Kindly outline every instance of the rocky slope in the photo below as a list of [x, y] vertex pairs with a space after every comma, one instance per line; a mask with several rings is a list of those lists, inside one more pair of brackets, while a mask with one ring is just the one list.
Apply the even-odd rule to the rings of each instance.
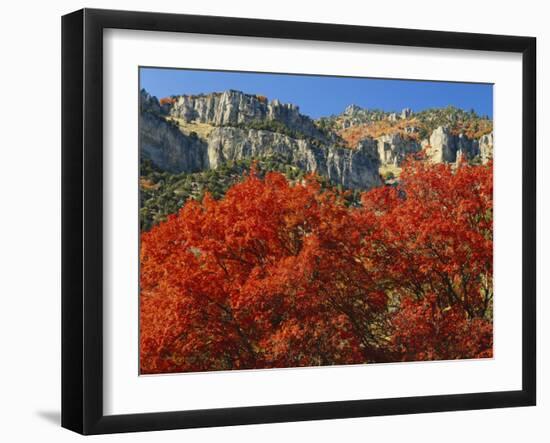
[[341, 115], [320, 119], [319, 124], [338, 134], [351, 145], [364, 138], [372, 138], [377, 142], [381, 166], [399, 166], [407, 155], [424, 150], [431, 161], [453, 163], [459, 158], [485, 163], [492, 157], [493, 144], [492, 121], [486, 117], [480, 117], [472, 111], [468, 112], [452, 107], [428, 110], [417, 113], [406, 107], [399, 113], [390, 113], [379, 110], [364, 109], [356, 105], [349, 105]]

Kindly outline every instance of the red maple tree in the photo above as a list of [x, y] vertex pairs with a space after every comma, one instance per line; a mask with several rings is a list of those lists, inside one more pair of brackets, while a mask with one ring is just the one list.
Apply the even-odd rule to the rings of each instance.
[[152, 373], [360, 363], [390, 361], [491, 356], [492, 343], [492, 166], [463, 166], [454, 173], [449, 166], [412, 161], [405, 166], [398, 188], [378, 188], [362, 195], [362, 207], [348, 207], [343, 193], [322, 189], [313, 175], [299, 183], [290, 184], [284, 176], [273, 172], [260, 179], [253, 170], [241, 183], [234, 185], [220, 201], [206, 196], [202, 202], [191, 200], [177, 213], [141, 236], [141, 372]]
[[388, 293], [398, 300], [397, 312], [393, 316], [393, 342], [404, 360], [467, 358], [492, 355], [493, 245], [493, 185], [492, 164], [481, 166], [460, 165], [455, 171], [447, 164], [432, 164], [412, 159], [406, 164], [397, 188], [380, 188], [364, 194], [362, 200], [364, 208], [359, 217], [372, 228], [369, 238], [372, 242], [365, 253], [380, 270], [380, 278], [386, 281]]

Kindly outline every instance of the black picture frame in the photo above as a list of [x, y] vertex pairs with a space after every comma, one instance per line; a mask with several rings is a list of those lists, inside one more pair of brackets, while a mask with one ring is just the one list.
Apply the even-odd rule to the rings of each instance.
[[[340, 418], [525, 406], [536, 404], [536, 38], [402, 29], [157, 13], [83, 9], [64, 16], [62, 20], [62, 426], [82, 434], [95, 434]], [[103, 97], [103, 30], [109, 28], [324, 41], [507, 52], [522, 54], [523, 73], [522, 166], [523, 199], [522, 270], [522, 390], [493, 392], [280, 405], [117, 415], [104, 415], [103, 408], [102, 276], [103, 256], [103, 183]]]

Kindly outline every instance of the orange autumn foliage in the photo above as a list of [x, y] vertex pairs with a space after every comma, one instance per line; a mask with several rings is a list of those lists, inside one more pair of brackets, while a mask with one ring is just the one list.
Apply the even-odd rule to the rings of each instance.
[[346, 143], [349, 148], [355, 148], [360, 141], [366, 138], [376, 138], [387, 135], [399, 134], [403, 139], [416, 141], [420, 142], [420, 138], [418, 132], [408, 132], [408, 128], [414, 127], [418, 128], [424, 126], [416, 119], [410, 119], [394, 121], [386, 120], [373, 121], [366, 123], [349, 127], [339, 131], [338, 134]]
[[[403, 119], [395, 121], [385, 120], [372, 121], [342, 129], [337, 134], [345, 141], [347, 146], [352, 149], [356, 147], [358, 143], [366, 138], [377, 138], [386, 135], [399, 135], [405, 140], [420, 142], [421, 138], [419, 130], [427, 131], [429, 137], [433, 129], [418, 119], [414, 118]], [[482, 136], [489, 133], [494, 129], [490, 120], [478, 120], [476, 121], [458, 121], [450, 128], [453, 135], [465, 134], [469, 139], [478, 139]], [[417, 131], [409, 131], [414, 127]]]
[[164, 97], [159, 100], [160, 105], [162, 106], [166, 104], [174, 104], [176, 101], [176, 99], [172, 97]]
[[[302, 183], [290, 184], [282, 174], [271, 173], [260, 179], [254, 172], [229, 190], [224, 198], [216, 201], [206, 195], [202, 202], [190, 201], [167, 221], [142, 234], [141, 243], [140, 365], [142, 373], [155, 373], [340, 364], [408, 360], [489, 356], [493, 345], [490, 318], [492, 290], [492, 168], [463, 166], [455, 174], [446, 166], [410, 162], [405, 167], [400, 188], [379, 188], [363, 194], [363, 207], [349, 208], [339, 192], [322, 190], [314, 176]], [[413, 324], [432, 338], [425, 341], [409, 327]], [[439, 311], [436, 317], [428, 316], [427, 302]], [[446, 335], [429, 334], [430, 327], [449, 331]]]

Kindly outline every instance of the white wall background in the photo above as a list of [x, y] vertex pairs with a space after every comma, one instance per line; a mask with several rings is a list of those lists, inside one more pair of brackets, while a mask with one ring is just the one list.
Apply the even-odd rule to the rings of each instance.
[[550, 34], [544, 2], [534, 0], [489, 2], [462, 0], [457, 2], [394, 0], [390, 2], [363, 2], [351, 0], [303, 2], [280, 0], [275, 2], [206, 0], [188, 3], [159, 0], [66, 1], [34, 2], [19, 0], [3, 3], [0, 45], [0, 105], [1, 139], [0, 154], [0, 437], [6, 442], [69, 442], [85, 438], [59, 428], [60, 399], [60, 15], [82, 7], [127, 9], [324, 22], [537, 36], [538, 40], [539, 254], [539, 386], [537, 407], [297, 423], [120, 435], [95, 437], [94, 441], [130, 441], [134, 442], [195, 441], [251, 442], [310, 441], [325, 442], [343, 440], [450, 442], [479, 441], [523, 441], [544, 442], [550, 440], [550, 385], [546, 376], [550, 370], [550, 323], [545, 320], [549, 305], [544, 296], [550, 288], [547, 268], [550, 264], [549, 235], [540, 227], [550, 222], [549, 180], [542, 177], [543, 172], [550, 173], [550, 155], [543, 156], [543, 132], [550, 117], [550, 92], [542, 86], [542, 78], [550, 74]]

